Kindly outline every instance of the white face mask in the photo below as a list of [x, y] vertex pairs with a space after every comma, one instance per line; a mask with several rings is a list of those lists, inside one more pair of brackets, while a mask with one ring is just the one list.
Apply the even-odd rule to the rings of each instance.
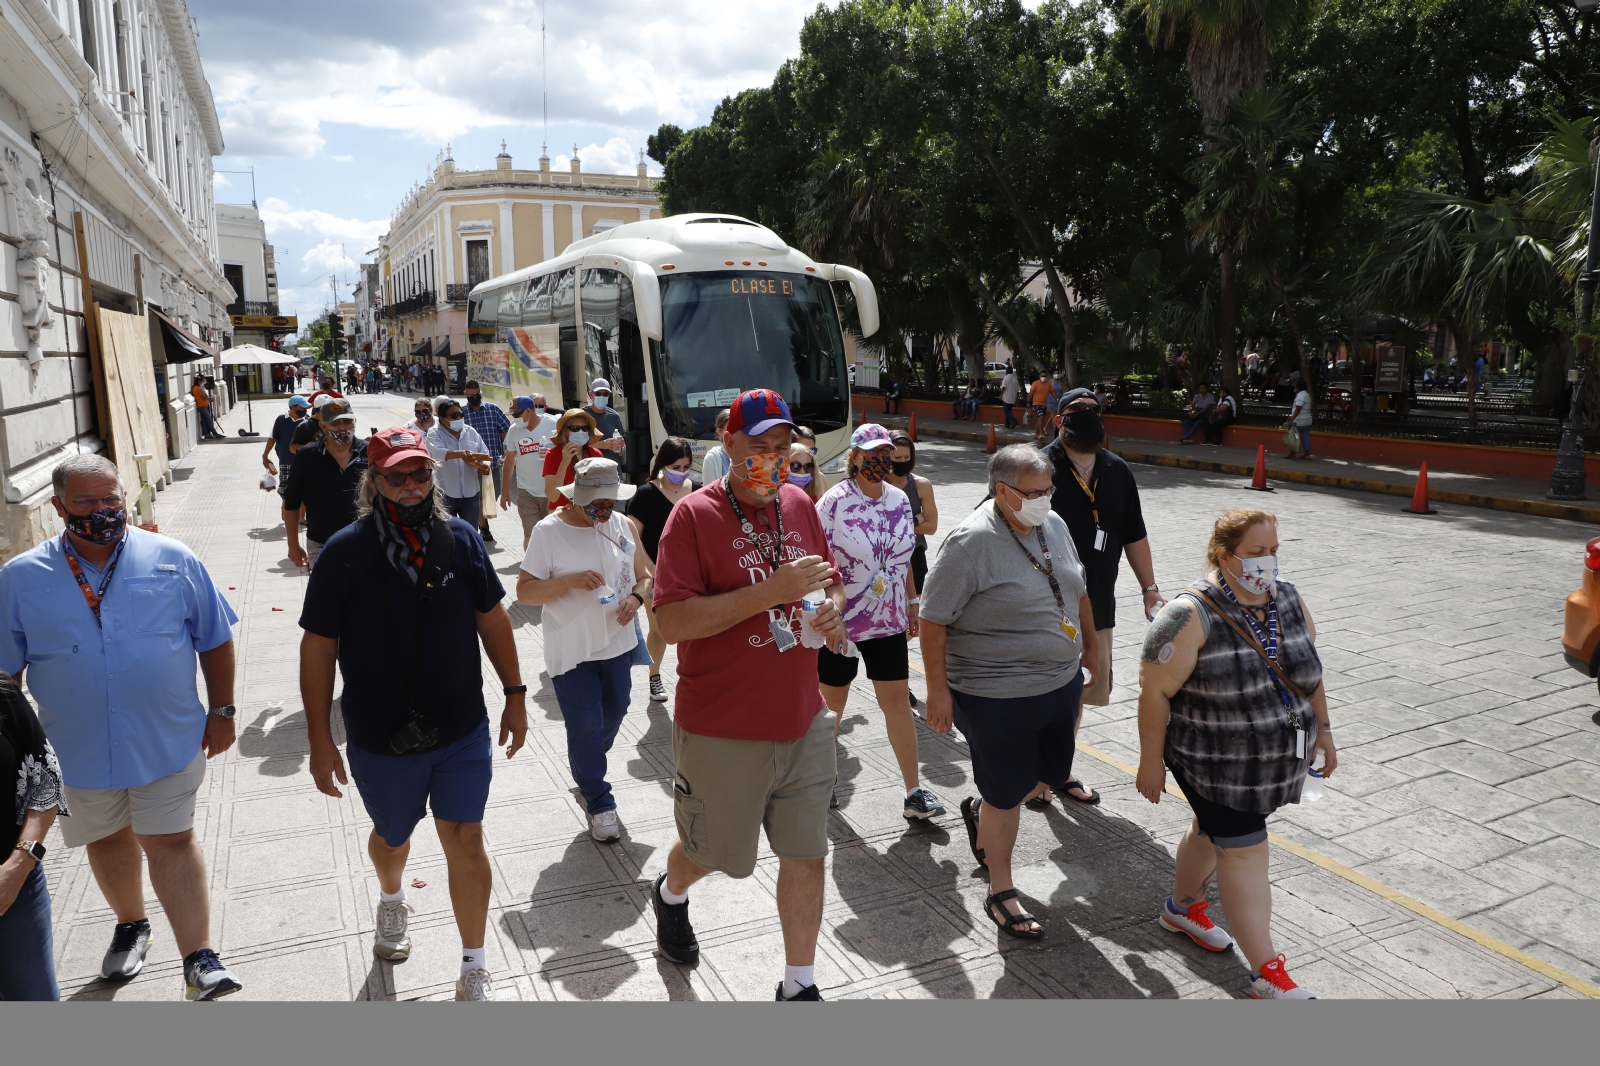
[[1267, 594], [1273, 590], [1278, 574], [1278, 561], [1275, 555], [1247, 558], [1234, 557], [1241, 563], [1241, 573], [1238, 579], [1240, 584], [1245, 590], [1257, 594]]
[[607, 407], [609, 402], [609, 396], [598, 394], [592, 397], [593, 406], [597, 409], [603, 409]]
[[574, 429], [567, 432], [568, 440], [573, 444], [581, 446], [587, 444], [590, 438], [590, 431]]
[[1019, 521], [1030, 527], [1042, 525], [1051, 510], [1051, 497], [1047, 495], [1034, 499], [1022, 499], [1016, 509], [1016, 515]]

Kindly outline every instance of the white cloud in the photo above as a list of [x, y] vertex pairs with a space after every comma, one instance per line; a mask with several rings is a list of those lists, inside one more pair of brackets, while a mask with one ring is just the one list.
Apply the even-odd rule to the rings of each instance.
[[353, 155], [347, 154], [342, 154], [334, 156], [335, 161], [346, 163], [352, 162], [354, 158]]
[[270, 241], [278, 243], [311, 237], [341, 240], [351, 245], [357, 253], [370, 247], [388, 228], [388, 219], [368, 220], [344, 218], [321, 210], [298, 208], [276, 197], [268, 197], [261, 205], [260, 211]]
[[[578, 149], [581, 169], [587, 173], [604, 174], [633, 174], [638, 162], [638, 147], [627, 139], [620, 137], [612, 137], [602, 146], [592, 142], [587, 146]], [[565, 152], [552, 157], [552, 169], [565, 172], [570, 166], [571, 156]]]

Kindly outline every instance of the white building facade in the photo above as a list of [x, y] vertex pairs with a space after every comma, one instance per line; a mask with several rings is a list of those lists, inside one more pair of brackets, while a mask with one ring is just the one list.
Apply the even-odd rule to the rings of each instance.
[[153, 377], [169, 457], [179, 457], [195, 444], [195, 419], [189, 391], [196, 373], [215, 373], [209, 353], [224, 342], [233, 293], [221, 266], [212, 190], [212, 160], [224, 147], [210, 89], [203, 75], [195, 35], [184, 0], [5, 0], [0, 6], [0, 484], [0, 561], [22, 551], [61, 528], [49, 502], [51, 470], [65, 455], [105, 449], [105, 388], [99, 330], [91, 338], [89, 323], [98, 321], [84, 294], [105, 310], [146, 317], [152, 365], [136, 369]]

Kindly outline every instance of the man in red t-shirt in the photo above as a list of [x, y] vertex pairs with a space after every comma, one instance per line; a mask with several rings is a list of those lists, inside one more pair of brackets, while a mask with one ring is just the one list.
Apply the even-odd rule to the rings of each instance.
[[813, 966], [822, 913], [829, 802], [835, 779], [834, 721], [819, 692], [816, 651], [800, 641], [801, 600], [809, 593], [826, 589], [811, 626], [831, 648], [847, 641], [841, 613], [846, 598], [814, 506], [801, 489], [785, 484], [793, 421], [784, 399], [768, 389], [744, 392], [732, 406], [722, 442], [732, 463], [731, 474], [687, 496], [674, 507], [660, 538], [653, 606], [661, 633], [678, 648], [678, 679], [674, 717], [674, 805], [679, 837], [653, 890], [659, 952], [680, 964], [698, 961], [699, 946], [688, 916], [688, 888], [713, 870], [741, 879], [753, 873], [762, 826], [779, 861], [778, 904], [787, 960], [778, 1000], [819, 1000]]

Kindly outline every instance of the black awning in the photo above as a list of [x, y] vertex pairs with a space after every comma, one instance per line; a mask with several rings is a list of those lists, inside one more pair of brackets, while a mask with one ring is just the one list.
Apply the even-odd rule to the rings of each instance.
[[436, 357], [448, 358], [450, 355], [450, 338], [447, 336], [440, 339], [435, 347], [433, 354]]
[[203, 359], [215, 359], [219, 354], [218, 350], [199, 340], [163, 313], [150, 306], [149, 312], [155, 316], [161, 328], [166, 363], [185, 363]]
[[431, 342], [427, 339], [423, 339], [416, 344], [410, 351], [410, 355], [413, 359], [428, 354]]

